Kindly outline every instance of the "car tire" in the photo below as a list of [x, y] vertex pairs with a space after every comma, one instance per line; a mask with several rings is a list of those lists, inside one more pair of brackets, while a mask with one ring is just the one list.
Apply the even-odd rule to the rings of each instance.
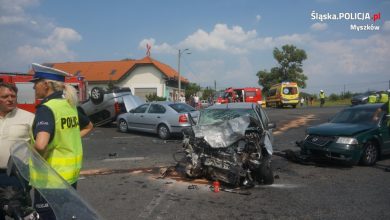
[[159, 137], [164, 140], [169, 139], [171, 135], [169, 129], [166, 125], [162, 124], [158, 126], [157, 132]]
[[256, 174], [257, 180], [260, 184], [269, 185], [273, 184], [274, 182], [274, 176], [273, 171], [271, 166], [270, 157], [269, 158], [268, 156], [263, 159], [261, 164], [260, 165], [257, 169]]
[[365, 165], [366, 166], [371, 166], [375, 164], [377, 160], [379, 155], [378, 151], [378, 147], [376, 143], [372, 141], [368, 141], [364, 146], [364, 150], [361, 159], [361, 164]]
[[126, 133], [128, 130], [128, 125], [126, 121], [127, 120], [121, 119], [120, 119], [118, 123], [118, 130], [121, 132]]
[[104, 92], [102, 88], [98, 87], [95, 87], [91, 89], [91, 96], [90, 96], [92, 103], [96, 104], [100, 104], [103, 101], [104, 97]]

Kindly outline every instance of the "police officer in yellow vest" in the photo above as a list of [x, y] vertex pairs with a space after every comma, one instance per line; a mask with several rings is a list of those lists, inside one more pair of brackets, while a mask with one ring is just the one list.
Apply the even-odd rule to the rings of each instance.
[[378, 102], [381, 103], [387, 103], [389, 100], [388, 93], [384, 91], [381, 91], [379, 97]]
[[368, 97], [368, 103], [376, 103], [377, 101], [377, 97], [376, 92], [372, 92]]
[[325, 102], [325, 94], [323, 90], [320, 90], [319, 96], [320, 100], [320, 107], [324, 107], [323, 106]]
[[[33, 146], [54, 170], [64, 179], [75, 188], [76, 187], [82, 162], [82, 143], [81, 138], [92, 130], [93, 126], [87, 117], [77, 110], [77, 92], [73, 86], [64, 83], [65, 78], [68, 74], [62, 71], [33, 63], [34, 76], [32, 82], [34, 82], [35, 95], [37, 99], [42, 99], [42, 102], [37, 106], [35, 119], [32, 127], [34, 140]], [[37, 211], [42, 219], [55, 219], [55, 215], [46, 200], [35, 190], [34, 201], [34, 207]], [[32, 167], [30, 170], [30, 184], [36, 189], [43, 188], [50, 188], [52, 184], [50, 177], [45, 173], [40, 173]]]

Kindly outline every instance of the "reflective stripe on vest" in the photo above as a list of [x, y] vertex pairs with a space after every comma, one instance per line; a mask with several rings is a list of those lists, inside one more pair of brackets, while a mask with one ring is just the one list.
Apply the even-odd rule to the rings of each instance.
[[[75, 183], [78, 179], [82, 161], [82, 146], [78, 121], [77, 109], [71, 107], [65, 99], [52, 99], [43, 104], [50, 108], [53, 113], [55, 121], [55, 129], [53, 138], [46, 148], [45, 158], [48, 164], [65, 180], [70, 184]], [[35, 169], [31, 169], [30, 176], [30, 181], [33, 186], [37, 188], [58, 188], [58, 181], [44, 170]]]

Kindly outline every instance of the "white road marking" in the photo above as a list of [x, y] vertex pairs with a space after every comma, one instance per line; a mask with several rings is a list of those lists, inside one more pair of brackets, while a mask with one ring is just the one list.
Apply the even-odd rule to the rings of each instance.
[[[163, 186], [162, 188], [157, 195], [155, 195], [151, 201], [141, 213], [138, 217], [140, 218], [149, 219], [152, 213], [159, 204], [160, 206], [160, 204], [172, 188], [172, 187]], [[170, 204], [168, 207], [165, 208], [169, 208]]]
[[129, 139], [136, 138], [136, 136], [120, 136], [116, 137], [111, 137], [114, 139]]
[[255, 187], [258, 188], [256, 187], [262, 188], [286, 188], [290, 189], [302, 187], [301, 185], [293, 184], [273, 184], [271, 185], [259, 185]]
[[125, 158], [111, 158], [103, 159], [104, 162], [108, 162], [121, 161], [136, 161], [143, 160], [146, 158], [144, 157], [129, 157]]

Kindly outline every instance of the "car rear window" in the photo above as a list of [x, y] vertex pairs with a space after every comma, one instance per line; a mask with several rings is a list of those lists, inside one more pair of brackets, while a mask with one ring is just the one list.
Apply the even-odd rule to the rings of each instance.
[[186, 104], [180, 103], [176, 103], [168, 105], [177, 112], [179, 113], [183, 113], [187, 112], [196, 111], [194, 108]]

